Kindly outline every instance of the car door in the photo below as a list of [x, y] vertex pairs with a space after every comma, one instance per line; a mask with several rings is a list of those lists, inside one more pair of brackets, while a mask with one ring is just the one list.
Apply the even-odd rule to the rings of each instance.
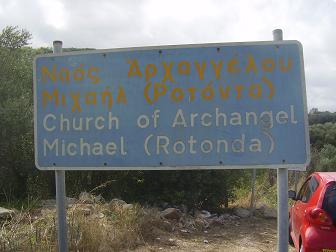
[[297, 200], [294, 205], [291, 218], [292, 218], [292, 227], [295, 237], [296, 241], [298, 241], [298, 237], [300, 236], [300, 229], [304, 219], [305, 210], [307, 206], [307, 202], [309, 201], [311, 195], [311, 191], [309, 187], [309, 185], [311, 178], [308, 178], [304, 184], [302, 186], [298, 194], [297, 199]]

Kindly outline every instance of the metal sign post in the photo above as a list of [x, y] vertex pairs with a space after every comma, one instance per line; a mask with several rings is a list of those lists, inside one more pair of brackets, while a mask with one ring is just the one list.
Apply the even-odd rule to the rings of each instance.
[[[278, 215], [277, 221], [278, 243], [277, 248], [278, 252], [288, 252], [288, 238], [289, 234], [288, 223], [288, 168], [277, 168], [277, 193]], [[273, 31], [273, 37], [274, 41], [283, 41], [283, 34], [281, 29], [277, 29]]]
[[256, 181], [256, 169], [253, 169], [252, 171], [251, 188], [251, 195], [250, 208], [253, 212], [255, 209], [255, 205], [256, 207], [255, 201], [255, 197]]
[[[56, 205], [57, 219], [58, 243], [59, 251], [64, 252], [68, 251], [67, 242], [67, 232], [66, 209], [66, 200], [65, 177], [65, 171], [63, 170], [55, 170], [56, 197]], [[55, 54], [62, 53], [62, 41], [54, 41], [53, 44], [53, 53]]]

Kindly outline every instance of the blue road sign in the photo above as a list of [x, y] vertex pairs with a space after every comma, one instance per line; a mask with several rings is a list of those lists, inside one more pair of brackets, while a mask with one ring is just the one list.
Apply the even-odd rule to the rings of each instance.
[[307, 122], [307, 112], [302, 47], [296, 40], [295, 41], [263, 42], [195, 45], [137, 48], [108, 50], [98, 50], [37, 56], [34, 63], [35, 154], [36, 166], [40, 169], [67, 169], [71, 170], [88, 169], [211, 169], [238, 168], [305, 168], [309, 161], [309, 142]]

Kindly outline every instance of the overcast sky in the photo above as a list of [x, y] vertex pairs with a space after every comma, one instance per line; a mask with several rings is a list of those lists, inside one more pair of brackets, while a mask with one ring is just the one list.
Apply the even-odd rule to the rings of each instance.
[[0, 0], [0, 30], [7, 25], [17, 25], [30, 31], [33, 36], [31, 43], [32, 47], [51, 46], [53, 40], [63, 40], [65, 47], [73, 47], [108, 48], [138, 46], [197, 43], [272, 40], [272, 29], [281, 28], [284, 32], [284, 39], [294, 39], [303, 43], [308, 101], [308, 108], [317, 107], [321, 110], [336, 111], [335, 85], [336, 75], [336, 0], [281, 0], [277, 1], [267, 0], [246, 1], [240, 0], [211, 0], [207, 1], [191, 0], [44, 0]]

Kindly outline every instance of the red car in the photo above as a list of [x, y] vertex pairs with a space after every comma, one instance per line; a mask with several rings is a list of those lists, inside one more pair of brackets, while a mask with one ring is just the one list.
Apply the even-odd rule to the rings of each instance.
[[336, 252], [336, 172], [315, 172], [309, 176], [301, 188], [297, 195], [294, 191], [289, 191], [289, 198], [295, 200], [294, 205], [290, 207], [289, 218], [289, 240], [290, 244], [295, 246], [296, 250], [302, 252]]

